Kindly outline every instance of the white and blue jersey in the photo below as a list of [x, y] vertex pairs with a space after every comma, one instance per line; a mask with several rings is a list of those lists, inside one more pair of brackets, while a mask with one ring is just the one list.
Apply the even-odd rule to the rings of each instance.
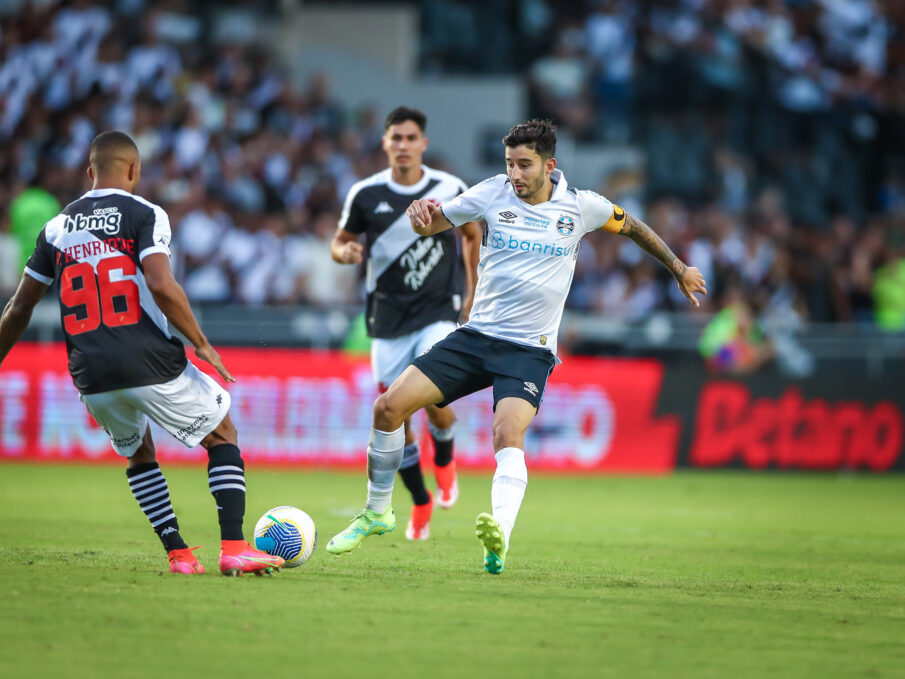
[[442, 205], [443, 214], [456, 227], [470, 221], [485, 221], [487, 225], [480, 253], [478, 281], [470, 317], [465, 326], [489, 336], [556, 352], [557, 336], [566, 298], [570, 288], [581, 238], [588, 233], [601, 227], [617, 233], [624, 223], [625, 213], [597, 192], [571, 189], [559, 169], [550, 173], [554, 186], [550, 200], [533, 206], [517, 197], [507, 176], [502, 174], [488, 179]]

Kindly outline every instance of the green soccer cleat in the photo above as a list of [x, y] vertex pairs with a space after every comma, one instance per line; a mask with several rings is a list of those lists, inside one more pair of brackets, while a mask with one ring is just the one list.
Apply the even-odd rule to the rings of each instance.
[[364, 539], [371, 535], [381, 535], [394, 530], [396, 525], [394, 510], [390, 506], [386, 511], [380, 514], [368, 509], [364, 509], [345, 530], [335, 536], [328, 542], [326, 549], [329, 553], [337, 555], [347, 553], [359, 546]]
[[496, 575], [503, 571], [507, 550], [505, 539], [502, 529], [496, 519], [488, 513], [480, 513], [476, 520], [476, 535], [483, 545], [484, 549], [484, 570], [488, 573]]

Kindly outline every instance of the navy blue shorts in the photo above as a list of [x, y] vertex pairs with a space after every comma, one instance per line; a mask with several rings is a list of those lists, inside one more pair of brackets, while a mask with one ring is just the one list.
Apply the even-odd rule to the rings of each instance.
[[493, 385], [494, 409], [501, 398], [512, 397], [522, 398], [538, 409], [542, 400], [547, 380], [555, 365], [555, 357], [550, 351], [523, 345], [485, 335], [469, 328], [460, 327], [411, 362], [437, 386], [443, 395], [443, 400], [438, 405], [443, 407], [467, 395]]

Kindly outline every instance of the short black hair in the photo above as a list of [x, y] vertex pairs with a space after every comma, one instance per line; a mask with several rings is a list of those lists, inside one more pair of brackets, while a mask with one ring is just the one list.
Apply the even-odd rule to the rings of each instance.
[[391, 111], [388, 115], [385, 122], [385, 131], [392, 125], [398, 124], [408, 120], [413, 121], [420, 129], [423, 134], [426, 131], [427, 117], [423, 112], [417, 109], [404, 106], [399, 106]]
[[534, 150], [544, 159], [552, 158], [555, 154], [556, 146], [556, 126], [552, 121], [544, 119], [532, 119], [513, 126], [502, 140], [503, 144], [507, 147], [512, 148], [523, 145]]
[[98, 134], [91, 143], [89, 153], [89, 162], [96, 172], [103, 174], [111, 169], [116, 160], [126, 160], [125, 156], [132, 154], [138, 155], [138, 147], [130, 136], [120, 131], [111, 130]]

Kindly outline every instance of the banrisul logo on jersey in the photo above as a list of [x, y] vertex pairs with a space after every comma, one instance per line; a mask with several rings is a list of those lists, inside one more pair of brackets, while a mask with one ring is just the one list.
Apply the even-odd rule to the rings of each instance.
[[116, 207], [110, 207], [108, 208], [99, 208], [94, 210], [93, 214], [89, 215], [79, 213], [74, 215], [67, 216], [66, 225], [67, 234], [76, 231], [103, 231], [110, 235], [116, 234], [120, 231], [121, 215]]
[[509, 250], [527, 252], [535, 254], [557, 257], [567, 257], [572, 253], [575, 247], [575, 242], [567, 247], [558, 246], [553, 244], [529, 240], [524, 240], [505, 235], [498, 231], [493, 231], [490, 235], [489, 244], [491, 248], [499, 250]]

